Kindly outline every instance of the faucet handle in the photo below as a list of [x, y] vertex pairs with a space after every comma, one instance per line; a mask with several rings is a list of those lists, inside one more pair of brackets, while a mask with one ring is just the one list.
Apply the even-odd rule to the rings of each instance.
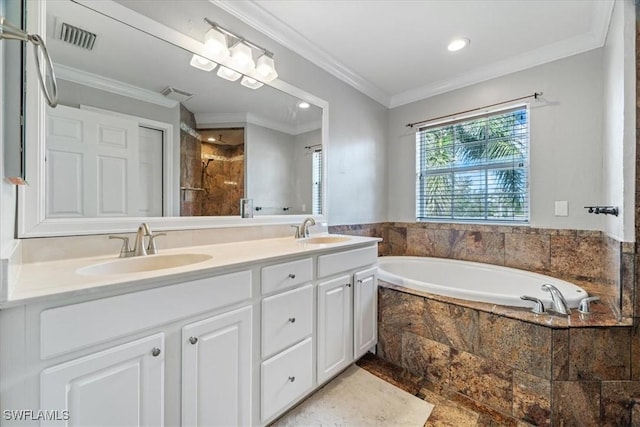
[[533, 297], [524, 295], [520, 297], [522, 300], [531, 301], [535, 303], [531, 310], [532, 312], [537, 314], [541, 314], [545, 312], [545, 308], [543, 303], [540, 299]]
[[147, 248], [147, 254], [151, 255], [153, 254], [157, 254], [157, 249], [155, 241], [155, 238], [161, 236], [166, 236], [166, 233], [157, 233], [155, 234], [150, 234], [149, 236], [149, 240]]
[[600, 300], [600, 297], [596, 296], [590, 296], [592, 297], [587, 297], [581, 300], [578, 307], [578, 310], [580, 313], [587, 314], [591, 313], [590, 304], [592, 302]]
[[295, 228], [294, 238], [297, 239], [299, 239], [301, 237], [300, 232], [300, 227], [296, 225], [291, 225], [291, 227]]
[[115, 236], [111, 235], [108, 239], [119, 239], [123, 240], [123, 244], [119, 255], [120, 258], [123, 258], [131, 256], [132, 252], [132, 251], [129, 244], [129, 238], [127, 237]]

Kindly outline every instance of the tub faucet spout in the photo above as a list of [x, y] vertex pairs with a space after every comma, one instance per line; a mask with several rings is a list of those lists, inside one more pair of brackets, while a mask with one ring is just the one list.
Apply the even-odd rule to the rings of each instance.
[[553, 285], [549, 284], [542, 284], [542, 290], [549, 292], [552, 300], [552, 310], [558, 314], [565, 315], [569, 315], [571, 312], [565, 298], [564, 297], [558, 288]]

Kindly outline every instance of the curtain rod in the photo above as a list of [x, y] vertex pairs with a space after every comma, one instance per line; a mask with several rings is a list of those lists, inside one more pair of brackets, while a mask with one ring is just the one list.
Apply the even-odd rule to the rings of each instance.
[[544, 92], [534, 92], [534, 94], [517, 98], [488, 105], [480, 107], [451, 114], [441, 116], [407, 124], [406, 127], [414, 127], [415, 125], [429, 122], [463, 114], [487, 108], [509, 103], [530, 98], [538, 99]]

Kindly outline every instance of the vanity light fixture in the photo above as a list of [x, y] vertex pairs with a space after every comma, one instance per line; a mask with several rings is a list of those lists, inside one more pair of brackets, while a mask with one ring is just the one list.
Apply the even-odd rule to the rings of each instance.
[[227, 58], [230, 54], [228, 46], [227, 36], [217, 28], [213, 27], [205, 33], [205, 42], [204, 42], [206, 51], [211, 55], [212, 59], [216, 60], [221, 61]]
[[253, 89], [257, 89], [263, 86], [263, 83], [260, 82], [254, 79], [247, 76], [243, 76], [241, 83], [244, 86]]
[[468, 38], [458, 38], [451, 41], [448, 46], [447, 49], [452, 52], [458, 51], [464, 48], [469, 45], [470, 41]]
[[207, 59], [201, 56], [194, 54], [190, 62], [190, 65], [196, 68], [206, 71], [212, 71], [218, 65], [214, 62], [210, 61]]
[[[230, 31], [205, 17], [205, 22], [212, 27], [206, 33], [204, 42], [207, 58], [203, 58], [206, 62], [208, 58], [220, 64], [223, 63], [233, 68], [233, 70], [222, 65], [218, 69], [217, 75], [231, 81], [236, 81], [244, 74], [241, 84], [252, 89], [257, 89], [267, 82], [275, 80], [278, 76], [273, 57], [273, 53], [246, 39]], [[191, 66], [209, 71], [217, 65], [208, 70], [200, 66], [197, 54], [193, 56]], [[257, 51], [258, 59], [254, 61], [254, 51]], [[251, 77], [252, 72], [256, 74], [260, 80]]]
[[298, 105], [299, 108], [304, 109], [308, 109], [310, 106], [311, 105], [307, 102], [301, 101]]
[[242, 75], [242, 74], [221, 65], [218, 70], [217, 75], [222, 78], [231, 81], [235, 81], [239, 79]]

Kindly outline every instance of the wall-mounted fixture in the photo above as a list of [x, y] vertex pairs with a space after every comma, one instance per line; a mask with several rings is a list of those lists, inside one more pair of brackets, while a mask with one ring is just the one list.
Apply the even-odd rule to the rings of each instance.
[[588, 209], [588, 213], [601, 214], [618, 216], [619, 212], [618, 207], [608, 206], [586, 206], [583, 208]]
[[[217, 75], [222, 78], [231, 81], [235, 81], [242, 77], [241, 84], [246, 87], [253, 89], [258, 89], [266, 82], [272, 81], [278, 77], [273, 58], [273, 53], [224, 28], [205, 17], [204, 21], [212, 27], [205, 35], [204, 45], [209, 59], [194, 54], [190, 62], [193, 67], [206, 71], [212, 71], [218, 64], [226, 63], [234, 69], [222, 65], [218, 68]], [[253, 71], [258, 75], [261, 81], [246, 75]], [[257, 51], [259, 55], [258, 59], [254, 61], [253, 51]]]
[[[39, 82], [47, 102], [52, 108], [56, 107], [58, 102], [57, 97], [57, 83], [52, 62], [45, 44], [42, 38], [36, 34], [29, 34], [6, 20], [3, 16], [0, 16], [0, 40], [4, 39], [9, 40], [17, 40], [27, 42], [31, 42], [34, 46], [34, 54], [36, 63]], [[46, 61], [45, 64], [46, 69], [43, 75], [38, 49], [40, 47]], [[47, 81], [50, 82], [48, 88]]]

